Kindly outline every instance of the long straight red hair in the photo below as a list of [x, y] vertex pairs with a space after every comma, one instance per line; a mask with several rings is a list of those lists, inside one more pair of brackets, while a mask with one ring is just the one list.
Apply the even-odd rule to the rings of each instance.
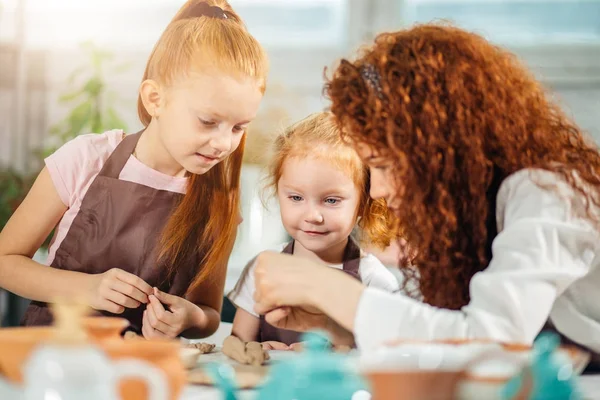
[[[225, 0], [190, 1], [185, 3], [170, 23], [152, 51], [142, 81], [152, 79], [163, 85], [168, 85], [176, 79], [192, 71], [199, 72], [210, 68], [237, 76], [256, 79], [261, 91], [265, 90], [268, 65], [266, 54], [255, 38], [250, 35], [241, 19]], [[191, 256], [198, 254], [198, 273], [188, 289], [188, 293], [212, 275], [215, 270], [226, 267], [235, 240], [240, 206], [240, 180], [245, 141], [245, 135], [238, 148], [224, 161], [215, 166], [205, 174], [190, 176], [186, 193], [166, 224], [160, 241], [159, 260], [167, 266], [171, 275], [179, 268], [186, 265]], [[215, 18], [202, 15], [200, 3], [217, 6], [225, 11], [227, 18]], [[138, 96], [138, 115], [143, 125], [147, 127], [152, 118]]]

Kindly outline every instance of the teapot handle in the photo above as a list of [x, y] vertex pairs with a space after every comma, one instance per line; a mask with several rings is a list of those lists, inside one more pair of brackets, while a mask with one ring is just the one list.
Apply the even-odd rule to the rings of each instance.
[[215, 386], [219, 388], [223, 393], [223, 400], [237, 400], [235, 394], [235, 371], [231, 365], [225, 364], [209, 363], [204, 368], [209, 377], [213, 380]]
[[134, 378], [142, 380], [147, 384], [149, 396], [147, 400], [164, 400], [168, 399], [168, 388], [166, 379], [164, 374], [161, 370], [146, 363], [133, 359], [118, 360], [114, 364], [117, 381], [119, 381], [124, 378]]

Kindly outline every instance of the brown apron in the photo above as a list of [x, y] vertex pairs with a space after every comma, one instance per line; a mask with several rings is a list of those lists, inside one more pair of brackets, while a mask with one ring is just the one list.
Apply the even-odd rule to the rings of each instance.
[[[135, 148], [142, 132], [125, 137], [110, 156], [83, 198], [80, 211], [76, 216], [64, 240], [56, 251], [56, 256], [50, 267], [90, 274], [99, 274], [116, 267], [136, 275], [152, 286], [172, 295], [184, 296], [196, 273], [198, 260], [197, 255], [183, 268], [179, 268], [173, 277], [168, 277], [165, 266], [157, 262], [157, 243], [161, 233], [173, 209], [183, 195], [179, 193], [156, 189], [136, 183], [117, 179], [119, 175]], [[33, 300], [20, 323], [27, 326], [51, 324], [53, 319], [47, 304]], [[115, 315], [104, 311], [96, 313], [100, 315], [122, 317], [128, 319], [133, 330], [140, 332], [145, 304], [135, 309], [125, 309], [123, 314]]]
[[[273, 341], [281, 342], [289, 345], [300, 342], [301, 332], [277, 328], [267, 323], [263, 314], [260, 316], [259, 335], [260, 342]], [[353, 239], [349, 238], [348, 243], [344, 251], [343, 260], [343, 271], [361, 282], [361, 280], [359, 273], [360, 257], [360, 249]], [[286, 254], [293, 254], [294, 245], [294, 241], [291, 241], [282, 252]]]

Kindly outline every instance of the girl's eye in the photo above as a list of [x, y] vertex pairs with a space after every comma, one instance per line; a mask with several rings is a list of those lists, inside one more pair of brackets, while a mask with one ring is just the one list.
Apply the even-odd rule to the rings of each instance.
[[216, 123], [212, 121], [207, 121], [200, 118], [198, 118], [202, 125], [203, 124], [205, 126], [214, 126]]
[[302, 197], [301, 196], [293, 195], [288, 197], [294, 202], [298, 202], [302, 200]]
[[245, 131], [245, 127], [243, 126], [234, 126], [233, 128], [233, 132], [236, 133], [243, 133]]
[[331, 205], [337, 204], [340, 200], [335, 198], [328, 198], [324, 201], [328, 204], [332, 204]]

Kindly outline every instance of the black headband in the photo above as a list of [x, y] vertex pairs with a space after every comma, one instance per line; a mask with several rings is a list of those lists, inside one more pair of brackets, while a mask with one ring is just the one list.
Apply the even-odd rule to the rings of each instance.
[[365, 64], [360, 67], [360, 73], [363, 79], [371, 89], [375, 90], [375, 93], [379, 99], [383, 99], [383, 93], [381, 85], [381, 79], [380, 75], [373, 64]]
[[181, 15], [181, 19], [197, 18], [203, 16], [219, 19], [228, 19], [227, 12], [221, 8], [217, 6], [212, 6], [205, 2], [199, 2], [193, 6], [188, 9], [185, 13]]

